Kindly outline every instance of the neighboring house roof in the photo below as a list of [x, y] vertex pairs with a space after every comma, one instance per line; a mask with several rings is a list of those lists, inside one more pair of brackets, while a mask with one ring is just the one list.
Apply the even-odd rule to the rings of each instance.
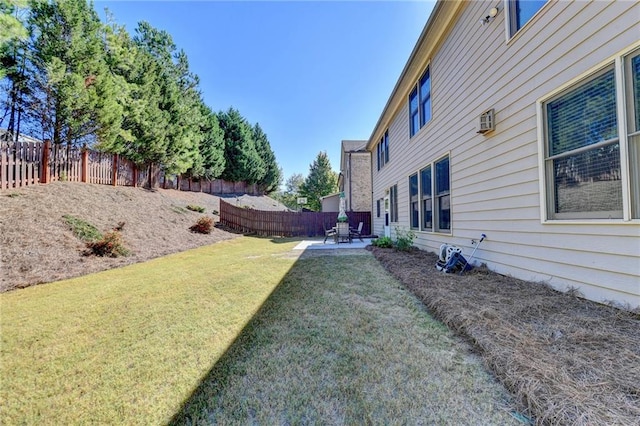
[[359, 152], [366, 152], [367, 140], [342, 140], [341, 145], [340, 175], [342, 174], [346, 167], [346, 155], [344, 154]]
[[331, 194], [321, 197], [320, 196], [320, 200], [322, 200], [333, 197], [339, 197], [340, 193], [338, 192], [336, 193]]
[[[22, 134], [20, 134], [18, 138], [19, 142], [41, 142], [43, 141], [38, 139]], [[0, 140], [3, 140], [4, 136], [8, 133], [6, 129], [0, 129]]]

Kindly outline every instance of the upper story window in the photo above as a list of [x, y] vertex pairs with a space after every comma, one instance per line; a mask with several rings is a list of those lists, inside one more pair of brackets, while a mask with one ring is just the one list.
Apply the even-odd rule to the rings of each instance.
[[389, 144], [388, 129], [384, 134], [377, 146], [377, 170], [380, 170], [386, 164], [389, 162]]
[[507, 0], [509, 33], [510, 37], [514, 36], [516, 32], [526, 25], [526, 23], [543, 7], [547, 0]]
[[409, 108], [410, 130], [410, 136], [412, 136], [418, 132], [424, 125], [430, 121], [431, 117], [431, 88], [430, 71], [428, 67], [425, 72], [409, 95]]
[[431, 101], [430, 90], [431, 90], [429, 69], [427, 69], [425, 73], [421, 79], [419, 83], [420, 93], [420, 127], [424, 126], [431, 118]]
[[[544, 217], [548, 219], [636, 219], [640, 218], [640, 132], [639, 98], [640, 86], [640, 50], [636, 50], [619, 61], [612, 63], [542, 102], [540, 110], [545, 126], [541, 150], [544, 160], [544, 181], [542, 190], [546, 194]], [[617, 87], [625, 87], [627, 92], [618, 92]], [[620, 111], [628, 111], [627, 118]], [[620, 99], [616, 93], [625, 93]]]

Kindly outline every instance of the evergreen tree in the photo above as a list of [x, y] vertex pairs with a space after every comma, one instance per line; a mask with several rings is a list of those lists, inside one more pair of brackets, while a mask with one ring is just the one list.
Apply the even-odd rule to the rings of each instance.
[[266, 134], [262, 130], [258, 123], [256, 123], [253, 128], [253, 136], [258, 153], [264, 162], [265, 168], [265, 174], [263, 178], [258, 181], [258, 185], [263, 192], [267, 194], [277, 191], [282, 182], [282, 176], [281, 171], [276, 161], [275, 153], [272, 150]]
[[115, 85], [106, 65], [105, 56], [103, 27], [92, 5], [83, 0], [66, 0], [58, 2], [32, 1], [28, 24], [31, 36], [31, 66], [28, 85], [34, 89], [30, 101], [31, 111], [39, 122], [44, 136], [52, 139], [54, 143], [71, 145], [112, 139], [117, 134], [122, 114], [119, 106], [115, 101]]
[[258, 152], [253, 137], [253, 132], [252, 128], [236, 109], [231, 108], [226, 112], [221, 112], [217, 115], [224, 134], [225, 152], [225, 169], [222, 175], [223, 180], [238, 182], [242, 181], [252, 184], [256, 183], [263, 179], [266, 172], [265, 164]]
[[207, 106], [202, 101], [200, 109], [203, 119], [200, 129], [202, 137], [198, 149], [198, 154], [191, 169], [187, 172], [186, 176], [210, 180], [217, 179], [221, 175], [225, 168], [224, 145], [224, 135], [222, 130], [219, 125], [218, 119], [215, 113]]
[[320, 152], [314, 161], [310, 166], [310, 170], [308, 175], [304, 182], [301, 186], [300, 191], [301, 195], [307, 197], [307, 206], [312, 210], [317, 211], [321, 211], [321, 204], [320, 197], [328, 195], [337, 191], [337, 174], [331, 169], [330, 160], [325, 152]]
[[20, 13], [26, 5], [26, 1], [12, 1], [0, 0], [0, 92], [3, 96], [0, 100], [0, 127], [6, 127], [7, 131], [2, 138], [6, 140], [16, 140], [20, 131], [21, 120], [24, 110], [24, 98], [28, 91], [28, 86], [26, 82], [26, 71], [28, 48], [27, 31], [19, 17], [24, 13]]

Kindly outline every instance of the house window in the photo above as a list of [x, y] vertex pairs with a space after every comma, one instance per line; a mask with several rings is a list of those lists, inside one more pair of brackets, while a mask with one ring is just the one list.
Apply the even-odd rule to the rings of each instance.
[[508, 0], [507, 4], [508, 12], [508, 17], [509, 33], [512, 38], [518, 30], [524, 27], [529, 20], [543, 7], [547, 0]]
[[381, 200], [379, 199], [377, 200], [376, 201], [376, 217], [379, 218], [381, 214]]
[[431, 95], [430, 72], [428, 67], [425, 72], [414, 89], [412, 91], [409, 96], [410, 135], [410, 137], [417, 133], [420, 128], [430, 121], [431, 117]]
[[629, 161], [630, 167], [629, 175], [631, 191], [631, 208], [630, 217], [634, 219], [640, 219], [640, 51], [637, 50], [626, 58], [625, 63], [625, 74], [628, 81], [628, 91], [625, 95], [628, 103], [627, 110], [629, 114], [628, 133]]
[[430, 73], [428, 67], [420, 81], [419, 85], [420, 89], [420, 127], [424, 126], [431, 118], [431, 111], [430, 80]]
[[398, 202], [397, 185], [395, 185], [390, 188], [390, 221], [393, 222], [398, 222]]
[[380, 170], [385, 164], [389, 162], [389, 150], [388, 133], [388, 129], [384, 135], [381, 139], [377, 146], [377, 170]]
[[413, 230], [419, 228], [419, 204], [420, 206], [418, 195], [418, 175], [417, 173], [409, 177], [410, 213], [410, 226]]
[[449, 158], [448, 156], [435, 163], [435, 189], [436, 225], [436, 231], [448, 231], [451, 227], [450, 222], [451, 218], [450, 205], [450, 177]]
[[414, 88], [409, 97], [410, 121], [410, 136], [413, 136], [418, 131], [420, 127], [419, 122], [419, 109], [418, 92], [417, 88], [418, 87]]
[[[637, 218], [640, 211], [638, 196], [638, 153], [640, 145], [640, 121], [638, 113], [639, 99], [640, 51], [636, 51], [619, 63], [626, 70], [618, 69], [612, 64], [542, 103], [545, 126], [543, 150], [544, 154], [546, 194], [546, 217], [550, 219], [621, 219], [625, 217], [624, 192], [631, 186], [631, 197], [627, 217]], [[617, 99], [616, 88], [620, 78], [627, 79], [624, 86], [629, 88], [623, 99]], [[626, 151], [630, 160], [629, 179], [621, 173], [622, 159]], [[626, 101], [629, 112], [628, 123], [620, 123], [618, 112], [623, 110]], [[625, 126], [629, 130], [627, 135], [621, 133]]]
[[425, 231], [433, 231], [433, 211], [432, 188], [432, 179], [431, 166], [428, 166], [420, 171], [421, 198], [421, 202], [422, 224], [421, 229]]

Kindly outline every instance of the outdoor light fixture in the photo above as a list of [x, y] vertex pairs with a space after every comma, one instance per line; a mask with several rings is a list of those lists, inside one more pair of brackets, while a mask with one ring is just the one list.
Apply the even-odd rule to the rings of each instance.
[[483, 18], [481, 18], [480, 22], [483, 26], [484, 25], [492, 21], [498, 13], [499, 11], [497, 7], [494, 7], [489, 10], [487, 15]]

